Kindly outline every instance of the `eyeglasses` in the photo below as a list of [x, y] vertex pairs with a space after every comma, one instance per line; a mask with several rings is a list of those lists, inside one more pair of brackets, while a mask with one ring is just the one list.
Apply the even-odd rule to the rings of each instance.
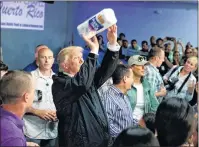
[[142, 62], [144, 60], [145, 62], [146, 58], [147, 57], [141, 56], [138, 57], [138, 62]]
[[186, 54], [191, 54], [193, 52], [186, 52]]

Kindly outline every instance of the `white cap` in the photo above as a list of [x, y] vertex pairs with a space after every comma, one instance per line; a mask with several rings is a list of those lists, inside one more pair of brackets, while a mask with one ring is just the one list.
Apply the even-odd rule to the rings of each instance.
[[145, 60], [147, 59], [143, 56], [137, 55], [133, 55], [135, 56], [131, 56], [128, 61], [128, 65], [130, 66], [135, 65], [144, 65], [149, 62]]

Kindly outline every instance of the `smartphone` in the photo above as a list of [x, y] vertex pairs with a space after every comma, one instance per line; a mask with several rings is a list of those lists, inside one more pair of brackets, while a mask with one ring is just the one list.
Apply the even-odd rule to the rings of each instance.
[[35, 101], [41, 101], [43, 96], [43, 95], [41, 90], [35, 90]]
[[174, 38], [172, 37], [167, 37], [165, 38], [169, 41], [174, 41]]

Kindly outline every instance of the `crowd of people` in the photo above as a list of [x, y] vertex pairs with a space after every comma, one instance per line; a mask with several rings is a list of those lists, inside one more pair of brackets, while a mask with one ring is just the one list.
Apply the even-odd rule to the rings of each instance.
[[[83, 35], [82, 37], [90, 51], [86, 58], [83, 57], [84, 49], [78, 46], [71, 46], [61, 49], [57, 56], [57, 62], [55, 62], [53, 51], [46, 45], [38, 45], [35, 50], [35, 61], [27, 66], [22, 70], [8, 70], [9, 66], [0, 61], [0, 93], [1, 105], [0, 109], [1, 125], [1, 137], [0, 146], [42, 146], [46, 147], [50, 146], [79, 147], [114, 147], [171, 146], [198, 146], [198, 105], [197, 101], [198, 91], [198, 47], [194, 48], [189, 41], [185, 48], [182, 42], [173, 37], [157, 38], [153, 35], [150, 39], [150, 43], [144, 40], [140, 47], [134, 38], [129, 45], [124, 33], [117, 34], [117, 26], [114, 25], [107, 29], [107, 44], [105, 44], [102, 35], [95, 36], [90, 39]], [[99, 62], [100, 51], [104, 52], [103, 60]]]

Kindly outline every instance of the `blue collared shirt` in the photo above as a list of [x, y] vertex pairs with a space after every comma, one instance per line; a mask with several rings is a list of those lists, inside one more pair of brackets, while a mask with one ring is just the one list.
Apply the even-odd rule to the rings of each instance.
[[103, 103], [105, 110], [106, 111], [109, 123], [110, 133], [111, 137], [115, 138], [116, 137], [118, 136], [120, 132], [121, 132], [125, 129], [131, 126], [137, 125], [138, 123], [138, 121], [133, 118], [133, 114], [128, 97], [123, 94], [120, 90], [113, 85], [111, 85], [107, 92], [104, 94], [102, 103]]

